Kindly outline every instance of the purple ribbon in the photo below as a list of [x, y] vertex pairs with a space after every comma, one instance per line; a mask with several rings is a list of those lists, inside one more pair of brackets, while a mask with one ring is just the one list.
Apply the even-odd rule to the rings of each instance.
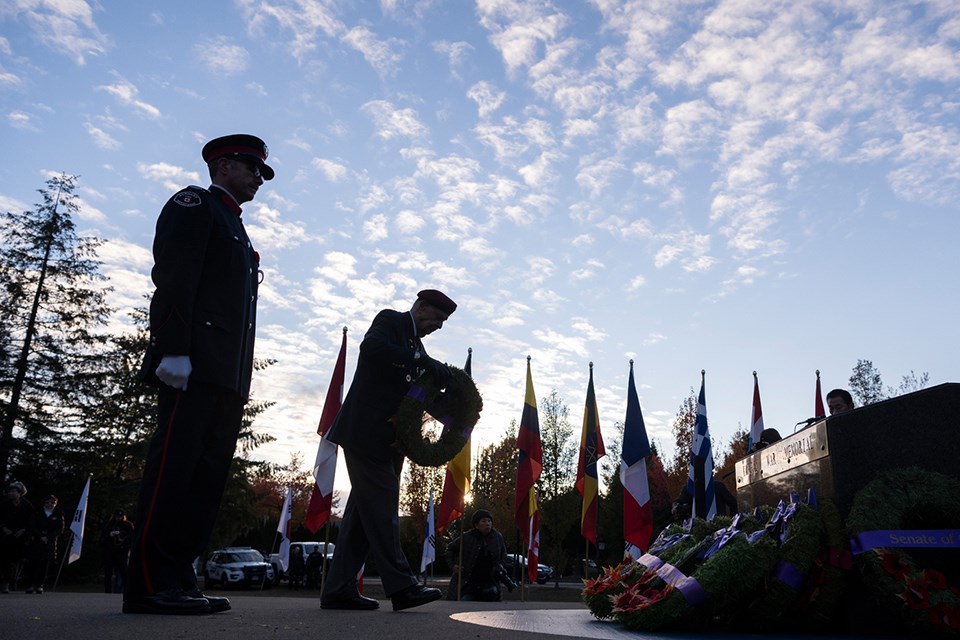
[[696, 607], [707, 599], [707, 594], [697, 580], [691, 577], [686, 576], [678, 569], [674, 566], [668, 563], [664, 563], [657, 571], [657, 575], [670, 585], [679, 590], [684, 597], [691, 606]]
[[851, 551], [855, 556], [870, 549], [887, 547], [900, 548], [960, 548], [960, 529], [946, 529], [942, 530], [879, 530], [862, 532], [850, 540]]
[[650, 570], [657, 570], [663, 565], [663, 561], [658, 557], [652, 554], [646, 553], [636, 562], [646, 567]]
[[806, 576], [794, 564], [781, 560], [776, 567], [774, 573], [774, 577], [793, 589], [798, 590], [804, 584]]
[[410, 398], [420, 403], [424, 403], [426, 399], [426, 390], [422, 387], [418, 385], [411, 385], [406, 395]]

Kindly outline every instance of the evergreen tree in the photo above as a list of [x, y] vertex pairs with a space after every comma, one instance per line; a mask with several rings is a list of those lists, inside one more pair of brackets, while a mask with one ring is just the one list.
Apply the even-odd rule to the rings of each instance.
[[104, 298], [110, 289], [104, 286], [95, 252], [102, 240], [78, 236], [71, 216], [80, 209], [74, 191], [78, 177], [62, 174], [48, 179], [45, 188], [38, 190], [44, 200], [31, 211], [0, 213], [0, 416], [0, 479], [25, 466], [51, 466], [49, 460], [57, 458], [56, 449], [62, 445], [62, 437], [79, 429], [84, 417], [81, 398], [92, 397], [106, 336], [100, 330], [110, 313]]

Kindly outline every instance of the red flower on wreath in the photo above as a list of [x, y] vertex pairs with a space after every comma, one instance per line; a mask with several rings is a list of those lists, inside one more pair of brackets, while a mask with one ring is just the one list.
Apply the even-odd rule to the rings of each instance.
[[942, 573], [934, 569], [925, 569], [923, 572], [923, 579], [930, 588], [937, 589], [943, 589], [947, 588], [947, 585], [945, 577]]
[[885, 571], [893, 576], [897, 580], [902, 580], [908, 575], [910, 568], [909, 564], [898, 554], [889, 551], [885, 549], [880, 550], [882, 558], [882, 567]]
[[912, 609], [919, 609], [930, 608], [929, 595], [926, 585], [921, 577], [913, 577], [906, 581], [907, 588], [899, 597], [905, 600]]
[[951, 608], [942, 602], [929, 610], [929, 616], [930, 620], [935, 627], [943, 629], [949, 628], [954, 629], [960, 629], [960, 609], [956, 608]]

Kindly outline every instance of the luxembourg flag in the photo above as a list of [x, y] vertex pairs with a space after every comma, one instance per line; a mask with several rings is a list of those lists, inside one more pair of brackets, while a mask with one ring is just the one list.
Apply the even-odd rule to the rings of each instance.
[[633, 360], [630, 360], [626, 415], [624, 423], [624, 430], [620, 470], [620, 479], [624, 489], [624, 502], [623, 529], [626, 548], [625, 555], [629, 555], [636, 559], [648, 550], [653, 531], [652, 510], [646, 464], [646, 459], [651, 452], [634, 380]]

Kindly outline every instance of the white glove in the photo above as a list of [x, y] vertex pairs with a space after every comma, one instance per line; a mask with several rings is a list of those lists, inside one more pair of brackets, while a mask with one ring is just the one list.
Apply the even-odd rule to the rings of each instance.
[[157, 377], [163, 382], [176, 389], [187, 390], [187, 382], [192, 370], [192, 367], [189, 356], [184, 355], [180, 356], [165, 355], [156, 370]]

